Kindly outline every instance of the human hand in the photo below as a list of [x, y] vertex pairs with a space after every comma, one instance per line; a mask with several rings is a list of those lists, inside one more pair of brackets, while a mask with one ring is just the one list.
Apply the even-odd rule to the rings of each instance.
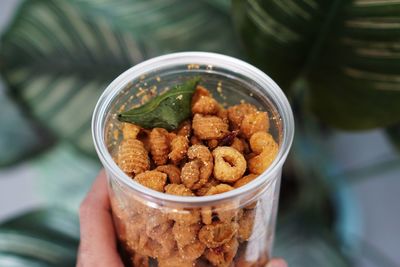
[[[104, 170], [99, 173], [99, 174], [94, 183], [81, 205], [79, 213], [80, 219], [80, 230], [81, 240], [78, 254], [77, 267], [91, 267], [95, 266], [100, 267], [124, 267], [117, 250], [117, 242], [112, 220], [110, 203], [107, 190], [107, 180]], [[287, 267], [287, 264], [281, 259], [273, 259], [268, 263], [267, 267]]]

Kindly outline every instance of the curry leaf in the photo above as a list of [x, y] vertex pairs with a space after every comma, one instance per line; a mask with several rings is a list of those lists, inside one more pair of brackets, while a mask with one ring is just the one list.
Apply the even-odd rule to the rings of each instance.
[[141, 106], [119, 114], [117, 118], [121, 121], [129, 122], [137, 124], [145, 128], [151, 128], [160, 127], [169, 130], [176, 129], [181, 122], [189, 117], [191, 113], [191, 99], [196, 87], [200, 80], [200, 77], [194, 77], [187, 81], [181, 85], [177, 85], [165, 93], [158, 96]]

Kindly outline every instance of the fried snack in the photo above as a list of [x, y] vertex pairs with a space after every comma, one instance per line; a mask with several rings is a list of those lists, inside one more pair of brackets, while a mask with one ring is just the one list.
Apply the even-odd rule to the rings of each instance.
[[241, 153], [242, 154], [244, 154], [245, 149], [245, 145], [242, 140], [236, 137], [233, 140], [232, 144], [229, 146], [235, 149]]
[[148, 156], [148, 152], [144, 149], [143, 143], [138, 140], [134, 139], [126, 139], [121, 142], [119, 146], [117, 157], [117, 162], [122, 171], [131, 176], [144, 172], [150, 168], [150, 161]]
[[168, 218], [175, 221], [176, 223], [181, 224], [189, 225], [198, 223], [200, 220], [200, 212], [197, 210], [191, 210], [179, 209], [181, 210], [176, 210], [172, 211], [168, 214]]
[[212, 96], [210, 92], [204, 87], [200, 85], [197, 86], [192, 98], [192, 105], [196, 102], [197, 102], [199, 98], [204, 97], [210, 97]]
[[177, 135], [175, 138], [173, 138], [170, 144], [171, 146], [171, 151], [168, 155], [168, 159], [169, 157], [173, 163], [177, 165], [186, 155], [187, 151], [189, 147], [189, 140], [184, 136]]
[[255, 179], [255, 178], [259, 176], [255, 174], [251, 174], [247, 175], [236, 181], [233, 186], [234, 188], [238, 188], [242, 186], [243, 186], [248, 183]]
[[226, 109], [221, 106], [220, 106], [218, 111], [216, 115], [218, 117], [222, 119], [225, 123], [229, 124], [228, 111], [227, 109]]
[[[200, 181], [200, 173], [201, 161], [199, 160], [195, 160], [189, 162], [184, 165], [181, 171], [181, 180], [183, 184], [187, 187], [191, 189], [195, 189], [195, 185]], [[201, 187], [201, 186], [202, 185], [198, 186]]]
[[257, 111], [259, 112], [247, 114], [245, 115], [241, 124], [240, 130], [243, 136], [248, 139], [256, 132], [260, 131], [264, 131], [267, 132], [269, 128], [269, 120], [267, 112], [261, 112]]
[[228, 109], [228, 117], [233, 130], [237, 130], [240, 129], [243, 120], [246, 114], [256, 113], [258, 111], [256, 107], [254, 105], [246, 103], [241, 103], [243, 104], [236, 105], [229, 108]]
[[235, 256], [239, 246], [239, 244], [236, 238], [232, 238], [231, 240], [222, 246], [221, 247], [211, 248], [206, 249], [205, 253], [204, 254], [205, 258], [214, 266], [223, 267], [227, 267], [231, 266], [231, 264]]
[[204, 225], [200, 230], [198, 236], [199, 240], [205, 244], [209, 248], [216, 248], [223, 245], [232, 239], [232, 237], [236, 235], [238, 229], [238, 225], [239, 224], [235, 223], [212, 222], [214, 223], [208, 225]]
[[182, 136], [183, 136], [189, 139], [191, 135], [192, 128], [192, 124], [190, 120], [185, 120], [187, 121], [182, 122], [177, 131], [177, 135]]
[[167, 179], [167, 175], [164, 173], [157, 171], [152, 170], [154, 171], [146, 171], [135, 176], [134, 180], [139, 183], [147, 187], [160, 192], [164, 192], [164, 187], [166, 183]]
[[152, 210], [152, 211], [147, 213], [146, 224], [146, 232], [147, 236], [153, 239], [157, 240], [157, 239], [171, 228], [173, 224], [173, 221], [168, 219], [168, 216], [156, 210]]
[[217, 101], [213, 98], [209, 96], [201, 96], [196, 99], [196, 101], [192, 103], [192, 112], [193, 114], [198, 113], [205, 115], [214, 115], [218, 113], [220, 107]]
[[164, 258], [168, 257], [172, 254], [173, 254], [176, 248], [176, 243], [172, 232], [172, 227], [165, 232], [164, 232], [162, 236], [157, 236], [155, 239], [148, 237], [146, 241], [143, 245], [140, 245], [138, 249], [136, 249], [137, 252], [141, 254], [146, 255], [153, 258]]
[[191, 161], [185, 164], [181, 172], [181, 179], [183, 184], [190, 189], [195, 190], [201, 188], [205, 184], [206, 184], [212, 172], [213, 168], [213, 160], [212, 155], [206, 146], [200, 145], [192, 145], [188, 150], [187, 156]]
[[265, 132], [256, 132], [251, 136], [250, 141], [250, 146], [253, 151], [258, 154], [248, 160], [249, 168], [250, 172], [256, 174], [260, 174], [269, 167], [272, 162], [275, 158], [278, 152], [278, 145], [270, 134]]
[[137, 139], [137, 137], [139, 133], [141, 128], [138, 126], [134, 124], [130, 123], [122, 123], [122, 130], [123, 138], [126, 139]]
[[239, 223], [238, 236], [238, 240], [241, 242], [248, 241], [253, 231], [254, 224], [255, 218], [255, 211], [253, 210], [245, 210], [242, 217], [240, 218]]
[[208, 140], [206, 141], [207, 145], [211, 150], [217, 147], [219, 142], [219, 141], [215, 139], [210, 139], [212, 140]]
[[204, 145], [203, 144], [202, 140], [197, 137], [198, 136], [193, 135], [190, 139], [191, 146], [192, 145], [198, 145], [196, 144], [200, 145]]
[[166, 258], [158, 258], [158, 267], [191, 267], [196, 266], [193, 264], [195, 264], [193, 260], [186, 260], [182, 258], [179, 254], [175, 254], [171, 256]]
[[169, 184], [165, 186], [165, 193], [174, 195], [187, 196], [195, 196], [195, 194], [189, 189], [182, 184]]
[[182, 258], [189, 260], [194, 260], [200, 257], [203, 253], [205, 249], [205, 245], [197, 239], [198, 233], [201, 227], [202, 226], [198, 223], [190, 225], [176, 223], [173, 228], [174, 236], [178, 246], [179, 252]]
[[246, 170], [247, 164], [245, 159], [243, 155], [235, 149], [230, 147], [226, 147], [222, 146], [223, 147], [217, 147], [212, 153], [214, 157], [214, 174], [215, 178], [223, 182], [227, 182], [232, 183], [236, 181], [241, 178]]
[[193, 118], [193, 122], [192, 125], [194, 133], [196, 136], [203, 140], [219, 139], [225, 136], [228, 132], [229, 125], [220, 118], [216, 116], [207, 115], [195, 114]]
[[155, 170], [167, 174], [168, 181], [172, 184], [179, 184], [181, 183], [180, 174], [180, 169], [174, 165], [170, 164], [166, 165], [157, 166]]
[[172, 229], [173, 234], [178, 246], [178, 248], [182, 248], [188, 245], [193, 243], [198, 240], [198, 233], [201, 228], [201, 224], [197, 223], [189, 225], [183, 224], [175, 223]]
[[199, 196], [204, 196], [212, 186], [216, 186], [216, 185], [220, 184], [220, 181], [217, 180], [213, 178], [211, 178], [204, 186], [196, 191], [196, 195]]
[[206, 195], [213, 195], [222, 193], [230, 191], [234, 189], [232, 186], [225, 184], [219, 184], [215, 186], [213, 186], [207, 191]]
[[[236, 209], [231, 210], [229, 207], [225, 207], [217, 209], [216, 214], [217, 214], [220, 221], [226, 222], [230, 222], [232, 217], [230, 217], [235, 215], [237, 211]], [[234, 188], [226, 184], [217, 184], [215, 185], [210, 185], [205, 195], [213, 195], [222, 193], [227, 192], [234, 189]], [[207, 225], [211, 224], [213, 220], [213, 209], [210, 207], [203, 207], [201, 210], [202, 222]], [[230, 219], [226, 219], [229, 215]]]
[[168, 131], [162, 128], [155, 128], [151, 130], [149, 142], [150, 140], [150, 151], [153, 159], [156, 165], [163, 165], [167, 162], [169, 151], [169, 144]]
[[206, 225], [210, 225], [213, 221], [212, 207], [203, 207], [201, 210], [201, 217], [202, 223]]

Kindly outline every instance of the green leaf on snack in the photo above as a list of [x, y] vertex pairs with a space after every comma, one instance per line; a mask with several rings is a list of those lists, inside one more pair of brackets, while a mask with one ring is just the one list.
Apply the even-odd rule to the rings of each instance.
[[183, 84], [177, 85], [173, 88], [165, 93], [154, 98], [145, 104], [137, 108], [118, 114], [118, 119], [121, 121], [134, 123], [146, 128], [152, 128], [159, 127], [164, 128], [170, 131], [176, 129], [182, 121], [188, 118], [191, 114], [191, 100], [196, 87], [200, 80], [200, 77], [194, 77]]

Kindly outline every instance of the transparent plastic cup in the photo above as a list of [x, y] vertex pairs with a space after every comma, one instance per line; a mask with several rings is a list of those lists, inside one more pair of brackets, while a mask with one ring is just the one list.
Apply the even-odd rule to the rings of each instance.
[[[92, 128], [94, 143], [99, 157], [105, 168], [108, 177], [109, 191], [116, 230], [127, 266], [172, 266], [176, 267], [195, 266], [265, 266], [270, 256], [273, 243], [282, 167], [289, 151], [294, 133], [294, 124], [292, 112], [286, 97], [276, 83], [263, 72], [247, 63], [231, 57], [212, 53], [196, 52], [185, 52], [166, 55], [148, 60], [129, 69], [113, 81], [105, 90], [98, 102], [93, 115]], [[231, 191], [215, 195], [194, 197], [170, 195], [152, 190], [135, 182], [118, 167], [113, 158], [121, 138], [120, 123], [117, 119], [118, 113], [145, 102], [149, 95], [156, 95], [176, 84], [179, 84], [194, 76], [200, 76], [205, 87], [210, 90], [218, 101], [229, 106], [245, 101], [269, 112], [270, 132], [279, 146], [279, 152], [269, 168], [250, 183]]]

